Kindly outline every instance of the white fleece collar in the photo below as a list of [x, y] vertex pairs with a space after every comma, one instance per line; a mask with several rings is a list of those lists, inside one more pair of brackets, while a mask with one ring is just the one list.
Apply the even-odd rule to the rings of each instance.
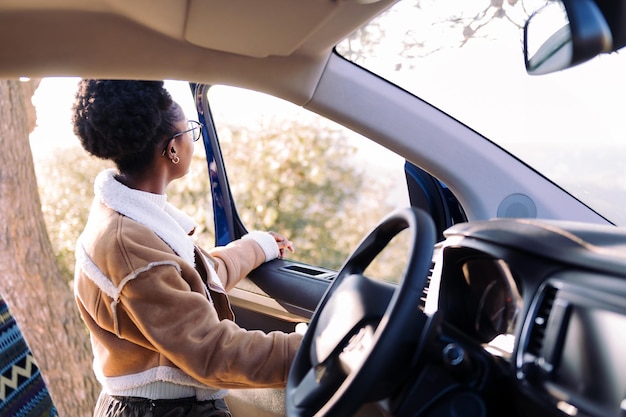
[[196, 226], [195, 222], [185, 214], [167, 202], [165, 195], [153, 194], [129, 188], [115, 179], [117, 171], [112, 168], [99, 173], [94, 184], [94, 191], [96, 198], [108, 207], [132, 219], [154, 231], [163, 241], [171, 247], [174, 252], [190, 264], [195, 265], [194, 250], [194, 244], [189, 235]]

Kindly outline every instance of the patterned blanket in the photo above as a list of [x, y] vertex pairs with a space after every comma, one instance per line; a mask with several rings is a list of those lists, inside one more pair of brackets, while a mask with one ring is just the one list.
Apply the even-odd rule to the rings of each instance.
[[16, 322], [11, 314], [5, 301], [0, 296], [0, 417], [54, 417], [58, 415], [41, 374]]

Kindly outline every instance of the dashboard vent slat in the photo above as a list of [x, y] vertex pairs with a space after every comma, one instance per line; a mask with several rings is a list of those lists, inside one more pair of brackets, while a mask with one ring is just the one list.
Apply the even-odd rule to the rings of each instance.
[[536, 313], [534, 320], [532, 324], [531, 331], [526, 351], [530, 354], [540, 358], [545, 337], [546, 326], [547, 326], [549, 317], [553, 307], [557, 292], [556, 287], [548, 286], [543, 290], [542, 299]]
[[433, 261], [430, 266], [429, 270], [425, 285], [421, 296], [420, 299], [419, 309], [423, 311], [425, 310], [426, 302], [428, 296], [429, 290], [431, 283], [434, 270], [435, 263]]

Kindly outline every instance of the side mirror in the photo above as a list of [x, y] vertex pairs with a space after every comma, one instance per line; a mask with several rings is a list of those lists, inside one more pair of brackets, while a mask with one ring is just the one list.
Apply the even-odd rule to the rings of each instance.
[[564, 0], [550, 2], [529, 17], [524, 28], [524, 55], [527, 72], [532, 75], [541, 75], [572, 67], [588, 60], [602, 53], [611, 52], [613, 44], [611, 31], [602, 13], [593, 0]]

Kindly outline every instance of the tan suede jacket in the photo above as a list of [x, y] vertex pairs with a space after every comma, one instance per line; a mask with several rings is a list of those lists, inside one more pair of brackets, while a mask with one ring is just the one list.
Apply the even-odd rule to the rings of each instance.
[[[108, 174], [96, 181], [96, 199], [87, 225], [77, 244], [76, 259], [75, 294], [79, 310], [90, 332], [94, 356], [94, 370], [105, 391], [111, 395], [150, 396], [144, 388], [157, 389], [159, 398], [174, 398], [188, 395], [191, 388], [200, 399], [216, 398], [223, 395], [219, 388], [268, 387], [284, 387], [292, 361], [301, 339], [301, 335], [276, 332], [268, 334], [258, 331], [245, 331], [232, 321], [232, 311], [225, 293], [253, 269], [269, 259], [267, 249], [255, 239], [241, 239], [207, 253], [194, 246], [183, 242], [181, 233], [174, 237], [160, 236], [171, 232], [166, 227], [171, 215], [161, 219], [157, 209], [134, 212], [129, 207], [143, 204], [141, 196], [134, 202], [136, 190], [127, 189]], [[131, 217], [145, 216], [137, 221]], [[181, 392], [171, 388], [184, 388]]]

